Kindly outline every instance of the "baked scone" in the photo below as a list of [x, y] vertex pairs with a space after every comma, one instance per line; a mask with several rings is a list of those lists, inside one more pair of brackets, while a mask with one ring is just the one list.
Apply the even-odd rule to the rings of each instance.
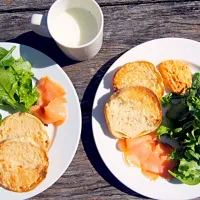
[[174, 93], [179, 94], [183, 94], [187, 89], [191, 87], [192, 83], [192, 74], [187, 64], [181, 61], [175, 60], [168, 60], [159, 64], [158, 68], [163, 78], [164, 82], [164, 84], [168, 90]]
[[104, 112], [107, 124], [111, 134], [117, 138], [132, 138], [150, 133], [158, 128], [162, 120], [162, 112], [160, 102], [158, 98], [152, 90], [142, 86], [132, 86], [134, 87], [129, 87], [119, 90], [112, 95], [105, 105]]
[[19, 192], [27, 192], [34, 189], [37, 186], [45, 179], [47, 172], [49, 163], [46, 151], [38, 145], [31, 141], [32, 139], [25, 137], [24, 138], [8, 140], [0, 144], [0, 186], [12, 191]]
[[140, 85], [141, 86], [147, 87], [153, 91], [159, 98], [163, 96], [164, 92], [164, 86], [162, 78], [159, 72], [153, 64], [149, 62], [145, 61], [135, 61], [137, 62], [132, 62], [128, 63], [123, 66], [115, 73], [113, 81], [113, 87], [115, 91], [121, 89], [125, 87], [134, 86]]
[[23, 137], [27, 136], [28, 137], [32, 137], [34, 141], [40, 144], [46, 149], [48, 148], [49, 144], [49, 138], [48, 134], [44, 125], [39, 119], [32, 115], [28, 113], [16, 113], [12, 115], [10, 115], [4, 119], [1, 126], [0, 127], [0, 143], [6, 140], [10, 139]]

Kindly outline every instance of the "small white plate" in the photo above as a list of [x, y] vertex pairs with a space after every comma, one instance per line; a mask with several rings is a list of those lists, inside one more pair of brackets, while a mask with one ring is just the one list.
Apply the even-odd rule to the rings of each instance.
[[123, 55], [112, 65], [103, 78], [99, 86], [94, 100], [92, 118], [93, 133], [96, 145], [101, 157], [108, 168], [116, 178], [129, 188], [145, 196], [156, 199], [163, 199], [170, 200], [174, 199], [178, 200], [195, 198], [200, 196], [200, 185], [194, 186], [189, 186], [181, 183], [175, 179], [171, 182], [160, 178], [155, 181], [151, 181], [142, 174], [139, 168], [126, 166], [122, 158], [122, 153], [116, 149], [116, 144], [117, 140], [112, 137], [108, 130], [104, 116], [104, 106], [109, 97], [113, 93], [112, 84], [113, 75], [119, 67], [126, 63], [138, 60], [144, 60], [152, 62], [157, 66], [161, 62], [170, 59], [175, 59], [184, 61], [188, 63], [193, 74], [194, 72], [200, 72], [200, 43], [192, 40], [177, 38], [164, 38], [147, 42], [136, 47], [130, 50]]
[[[5, 200], [20, 200], [29, 198], [34, 196], [40, 193], [48, 188], [58, 180], [66, 170], [70, 164], [74, 156], [77, 149], [80, 137], [82, 121], [81, 116], [81, 112], [80, 105], [77, 94], [72, 83], [66, 74], [54, 61], [44, 54], [34, 49], [27, 46], [22, 45], [13, 43], [4, 43], [0, 42], [0, 47], [3, 47], [8, 50], [14, 46], [18, 47], [14, 50], [13, 55], [15, 58], [19, 58], [21, 56], [26, 60], [31, 62], [33, 66], [32, 70], [37, 80], [45, 76], [49, 76], [53, 80], [57, 82], [66, 90], [67, 105], [68, 118], [64, 124], [56, 128], [53, 126], [48, 126], [48, 133], [51, 140], [51, 144], [50, 149], [48, 153], [49, 159], [49, 167], [47, 176], [45, 180], [35, 189], [29, 192], [25, 193], [17, 193], [1, 188], [0, 189], [0, 199]], [[0, 109], [0, 113], [5, 117], [10, 113], [7, 112]]]

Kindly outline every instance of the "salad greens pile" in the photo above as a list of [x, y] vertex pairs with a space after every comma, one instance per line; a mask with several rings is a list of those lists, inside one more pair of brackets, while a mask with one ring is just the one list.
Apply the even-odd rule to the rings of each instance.
[[16, 47], [14, 46], [8, 51], [0, 46], [0, 105], [8, 105], [17, 110], [22, 111], [28, 111], [32, 105], [34, 105], [39, 97], [39, 94], [35, 86], [34, 88], [32, 84], [32, 79], [34, 75], [31, 71], [31, 63], [27, 61], [24, 61], [22, 57], [16, 60], [12, 55], [12, 53], [15, 49]]
[[175, 140], [179, 144], [180, 148], [173, 150], [175, 151], [171, 154], [171, 158], [179, 161], [177, 168], [173, 172], [169, 170], [169, 173], [182, 182], [189, 185], [195, 185], [200, 183], [200, 73], [196, 73], [193, 77], [192, 87], [190, 88], [182, 95], [169, 94], [162, 98], [161, 101], [163, 107], [167, 107], [168, 109], [166, 113], [165, 120], [163, 120], [162, 125], [158, 128], [157, 133], [158, 136], [166, 135], [168, 137]]

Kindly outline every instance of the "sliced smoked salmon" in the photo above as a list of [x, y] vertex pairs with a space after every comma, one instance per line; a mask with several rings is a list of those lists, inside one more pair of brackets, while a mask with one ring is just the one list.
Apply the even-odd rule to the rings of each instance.
[[151, 141], [153, 142], [157, 140], [157, 136], [153, 131], [152, 133], [142, 136], [130, 139], [125, 139], [125, 141], [127, 149], [131, 150], [133, 146], [134, 147], [137, 145], [143, 144], [147, 142], [147, 141]]
[[140, 167], [143, 174], [147, 177], [152, 180], [156, 180], [159, 176], [167, 179], [170, 180], [173, 178], [169, 173], [168, 170], [174, 170], [176, 166], [176, 162], [170, 159], [170, 154], [173, 150], [173, 148], [167, 144], [161, 143], [158, 139], [156, 133], [151, 133], [144, 136], [138, 137], [137, 138], [120, 140], [118, 144], [120, 148], [123, 152], [124, 158], [125, 163], [129, 166], [135, 166]]
[[38, 118], [45, 124], [51, 124], [51, 120], [47, 118], [46, 114], [45, 116], [44, 108], [41, 107], [37, 105], [33, 106], [32, 106], [30, 110], [31, 113]]
[[132, 147], [130, 151], [128, 151], [124, 152], [124, 156], [128, 166], [137, 165], [135, 166], [141, 167], [141, 164], [148, 158], [150, 153], [151, 153], [153, 146], [152, 146], [153, 144], [145, 142], [135, 146], [136, 147]]
[[30, 110], [31, 113], [40, 119], [43, 123], [48, 124], [54, 124], [55, 126], [59, 126], [63, 124], [65, 122], [67, 114], [66, 107], [66, 99], [65, 97], [66, 93], [64, 89], [57, 83], [52, 80], [48, 77], [41, 78], [37, 86], [38, 92], [39, 90], [40, 97], [37, 103], [37, 105], [33, 106]]
[[145, 176], [151, 180], [157, 180], [155, 179], [159, 178], [159, 174], [154, 173], [147, 171], [142, 170], [142, 172]]
[[40, 79], [38, 84], [37, 87], [38, 90], [40, 95], [41, 101], [43, 105], [43, 106], [47, 106], [53, 99], [66, 95], [66, 93], [63, 87], [49, 78], [48, 76], [47, 76]]
[[117, 143], [118, 148], [123, 152], [127, 151], [126, 143], [125, 139], [119, 139]]
[[178, 161], [172, 160], [171, 160], [169, 156], [163, 156], [161, 157], [162, 161], [162, 171], [159, 175], [164, 178], [170, 180], [172, 180], [174, 177], [167, 171], [169, 170], [174, 171], [178, 163], [176, 162]]
[[159, 156], [160, 155], [157, 155], [153, 150], [149, 155], [147, 159], [145, 160], [146, 161], [141, 163], [141, 167], [142, 171], [149, 171], [153, 173], [160, 174], [158, 173], [162, 173], [162, 161]]
[[60, 97], [58, 98], [57, 98], [53, 100], [45, 107], [44, 108], [45, 114], [50, 121], [54, 124], [55, 122], [55, 125], [60, 125], [65, 121], [67, 113], [66, 112], [66, 107], [65, 102], [66, 104], [66, 99], [64, 97]]

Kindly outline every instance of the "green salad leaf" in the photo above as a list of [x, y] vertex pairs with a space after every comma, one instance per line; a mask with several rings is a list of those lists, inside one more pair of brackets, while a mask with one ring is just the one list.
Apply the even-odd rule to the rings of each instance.
[[25, 62], [21, 56], [19, 59], [15, 61], [15, 62], [12, 66], [16, 73], [18, 74], [27, 73], [25, 72], [30, 72], [32, 75], [31, 69], [32, 67], [30, 62], [26, 61]]
[[176, 160], [180, 160], [183, 156], [183, 152], [178, 150], [174, 150], [171, 154], [170, 157], [171, 159]]
[[170, 155], [172, 159], [179, 161], [179, 165], [177, 167], [174, 171], [169, 173], [184, 183], [190, 185], [195, 185], [200, 183], [200, 73], [196, 73], [193, 77], [192, 87], [185, 92], [185, 94], [181, 95], [169, 94], [162, 98], [161, 101], [162, 106], [164, 107], [168, 106], [165, 119], [157, 130], [157, 135], [160, 137], [164, 135], [169, 138], [174, 140], [179, 143], [180, 147], [179, 149], [175, 149]]
[[5, 48], [0, 48], [0, 105], [9, 105], [15, 109], [17, 109], [23, 111], [28, 111], [32, 105], [34, 105], [37, 101], [39, 97], [39, 94], [36, 87], [33, 87], [32, 83], [32, 79], [34, 75], [31, 71], [32, 66], [30, 62], [26, 61], [25, 62], [21, 56], [19, 59], [15, 59], [12, 55], [13, 50], [14, 51], [16, 47], [14, 45], [8, 52]]
[[157, 133], [157, 134], [159, 137], [163, 135], [170, 134], [171, 130], [171, 129], [165, 126], [162, 125], [158, 128]]
[[36, 87], [33, 88], [28, 85], [25, 84], [21, 86], [19, 90], [20, 103], [23, 103], [25, 108], [25, 110], [29, 110], [29, 109], [37, 100], [39, 96], [39, 94]]
[[4, 67], [12, 65], [15, 61], [15, 60], [12, 56], [12, 52], [14, 51], [16, 47], [15, 46], [13, 47], [8, 51], [6, 49], [2, 48], [0, 48], [0, 67]]
[[172, 94], [170, 93], [168, 94], [164, 97], [161, 98], [161, 103], [163, 108], [164, 106], [164, 108], [167, 107], [171, 102]]
[[[16, 82], [15, 75], [8, 71], [2, 68], [0, 68], [0, 96], [1, 102], [6, 103], [15, 108], [17, 107], [17, 102], [14, 97], [14, 93], [15, 86], [16, 88]], [[13, 88], [14, 86], [14, 89]]]
[[8, 52], [5, 48], [1, 47], [0, 48], [0, 60], [2, 60], [8, 53]]
[[193, 77], [192, 88], [194, 88], [199, 89], [200, 87], [200, 73], [195, 73]]
[[180, 158], [180, 163], [178, 167], [174, 172], [170, 171], [169, 172], [171, 175], [178, 179], [182, 182], [188, 185], [196, 185], [200, 183], [200, 166], [197, 161], [192, 160], [190, 161], [183, 158], [181, 160]]

